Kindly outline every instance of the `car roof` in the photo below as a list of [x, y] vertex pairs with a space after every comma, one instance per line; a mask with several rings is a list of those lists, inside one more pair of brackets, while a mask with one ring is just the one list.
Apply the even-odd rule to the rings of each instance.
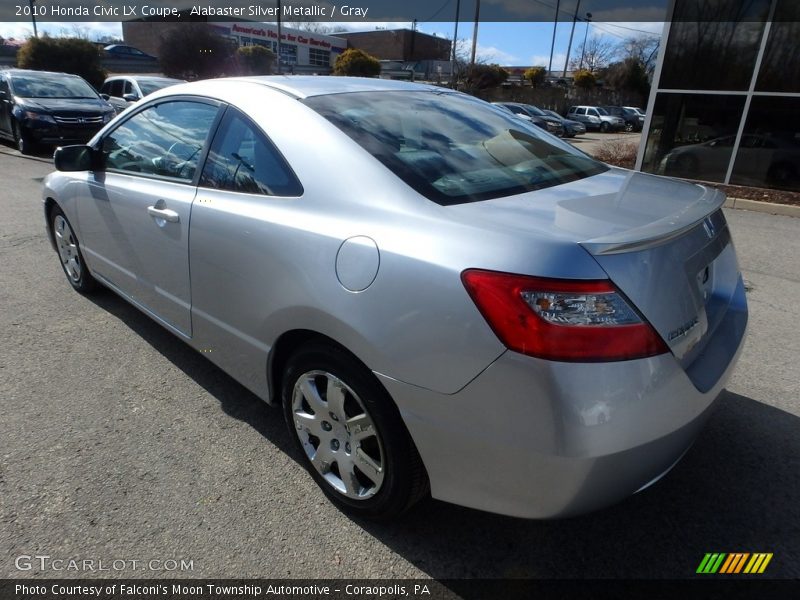
[[241, 77], [198, 81], [171, 87], [169, 93], [191, 92], [198, 93], [218, 93], [219, 87], [231, 83], [238, 82], [267, 87], [300, 98], [341, 93], [393, 91], [423, 91], [443, 93], [457, 93], [450, 89], [429, 85], [382, 79], [332, 76], [298, 76], [278, 75], [276, 76]]
[[106, 78], [104, 82], [119, 80], [151, 81], [176, 81], [180, 82], [185, 80], [154, 75], [114, 75]]
[[47, 71], [28, 69], [21, 69], [13, 68], [2, 71], [6, 74], [13, 75], [54, 75], [77, 78], [82, 78], [75, 74], [60, 72]]

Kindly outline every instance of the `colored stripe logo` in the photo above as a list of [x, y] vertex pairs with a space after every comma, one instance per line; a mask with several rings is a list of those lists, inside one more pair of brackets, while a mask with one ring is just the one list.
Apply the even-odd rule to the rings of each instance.
[[696, 571], [699, 574], [762, 574], [773, 557], [773, 553], [706, 553]]

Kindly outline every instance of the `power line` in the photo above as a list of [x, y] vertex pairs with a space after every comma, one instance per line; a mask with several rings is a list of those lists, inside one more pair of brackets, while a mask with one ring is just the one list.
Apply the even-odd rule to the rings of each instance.
[[449, 6], [452, 0], [446, 0], [431, 16], [426, 19], [421, 19], [417, 22], [432, 22], [434, 18], [440, 14], [447, 6]]
[[604, 25], [616, 27], [621, 29], [625, 29], [631, 31], [642, 33], [656, 37], [660, 37], [661, 34], [639, 29], [624, 26], [611, 22], [603, 22]]

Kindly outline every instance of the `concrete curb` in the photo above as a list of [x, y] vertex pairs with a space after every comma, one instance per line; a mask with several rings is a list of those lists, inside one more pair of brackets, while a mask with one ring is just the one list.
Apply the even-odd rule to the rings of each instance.
[[723, 207], [729, 208], [759, 212], [782, 216], [786, 216], [800, 218], [800, 206], [782, 204], [735, 198], [728, 198]]

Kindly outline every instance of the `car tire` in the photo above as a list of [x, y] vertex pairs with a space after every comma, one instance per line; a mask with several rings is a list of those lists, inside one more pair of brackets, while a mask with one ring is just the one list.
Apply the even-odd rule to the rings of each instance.
[[609, 130], [609, 125], [607, 122], [603, 122], [600, 124], [600, 128], [599, 128], [602, 133], [607, 133]]
[[624, 128], [625, 131], [628, 132], [633, 132], [634, 130], [634, 126], [632, 123], [628, 122], [626, 122]]
[[25, 130], [20, 128], [20, 126], [15, 124], [13, 130], [15, 144], [19, 152], [24, 155], [29, 155], [33, 153], [35, 148], [35, 143], [31, 140], [29, 135], [25, 133]]
[[676, 176], [681, 177], [693, 177], [697, 174], [698, 168], [698, 161], [696, 157], [682, 153], [675, 161]]
[[428, 493], [428, 479], [420, 457], [395, 405], [386, 391], [367, 368], [344, 350], [332, 344], [319, 342], [303, 346], [289, 358], [282, 380], [281, 394], [285, 420], [304, 465], [323, 492], [340, 509], [355, 516], [376, 520], [388, 520], [401, 515]]
[[49, 216], [51, 229], [58, 256], [65, 275], [68, 281], [77, 292], [84, 294], [88, 294], [97, 290], [100, 286], [88, 270], [82, 254], [78, 240], [71, 225], [60, 208], [56, 205], [50, 212]]

